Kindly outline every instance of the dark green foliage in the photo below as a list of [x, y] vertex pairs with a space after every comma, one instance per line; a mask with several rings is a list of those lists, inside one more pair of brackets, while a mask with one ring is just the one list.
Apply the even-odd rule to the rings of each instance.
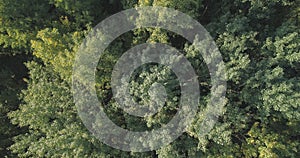
[[1, 79], [0, 86], [0, 120], [1, 124], [0, 131], [0, 157], [8, 156], [12, 156], [12, 155], [8, 148], [13, 142], [13, 137], [23, 132], [26, 129], [21, 129], [16, 126], [11, 124], [9, 118], [6, 116], [9, 112], [17, 109], [20, 102], [18, 93], [19, 94], [22, 88], [25, 88], [25, 83], [23, 79], [26, 75], [26, 67], [21, 63], [26, 61], [24, 56], [16, 56], [12, 57], [8, 56], [0, 56], [0, 81]]

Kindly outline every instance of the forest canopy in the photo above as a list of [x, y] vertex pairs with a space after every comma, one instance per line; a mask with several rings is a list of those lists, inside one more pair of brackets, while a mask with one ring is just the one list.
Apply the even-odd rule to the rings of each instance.
[[[291, 0], [168, 0], [32, 0], [0, 0], [0, 121], [0, 157], [150, 157], [170, 158], [177, 157], [189, 157], [193, 158], [204, 157], [300, 157], [300, 27], [300, 1]], [[212, 37], [222, 56], [226, 68], [227, 80], [226, 103], [216, 123], [205, 137], [199, 137], [203, 115], [199, 112], [185, 133], [169, 144], [159, 149], [146, 152], [132, 152], [115, 149], [97, 139], [85, 126], [78, 114], [72, 95], [72, 75], [75, 56], [80, 46], [89, 33], [98, 23], [114, 14], [124, 10], [144, 6], [158, 6], [172, 8], [188, 15], [202, 24]], [[136, 69], [130, 79], [129, 92], [139, 104], [150, 104], [148, 92], [150, 86], [156, 82], [165, 85], [167, 98], [163, 108], [155, 115], [144, 117], [134, 117], [119, 109], [112, 95], [111, 74], [119, 57], [129, 49], [143, 43], [163, 43], [174, 47], [184, 54], [191, 63], [198, 77], [200, 92], [199, 110], [209, 103], [212, 83], [207, 66], [193, 44], [174, 32], [159, 28], [138, 28], [125, 33], [114, 40], [104, 52], [96, 67], [95, 87], [97, 91], [97, 96], [108, 117], [118, 126], [133, 131], [146, 131], [160, 128], [170, 121], [177, 111], [180, 95], [180, 85], [173, 71], [166, 67], [155, 63], [146, 64]]]

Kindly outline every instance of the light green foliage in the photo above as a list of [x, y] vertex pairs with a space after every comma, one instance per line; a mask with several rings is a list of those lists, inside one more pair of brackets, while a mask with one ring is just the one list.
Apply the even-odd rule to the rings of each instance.
[[67, 34], [61, 34], [58, 29], [50, 29], [46, 28], [46, 29], [39, 31], [37, 35], [38, 40], [33, 40], [31, 41], [31, 45], [34, 50], [33, 54], [37, 57], [42, 59], [43, 60], [45, 64], [51, 64], [54, 68], [55, 71], [60, 73], [64, 79], [65, 79], [69, 81], [72, 79], [70, 79], [72, 71], [72, 63], [74, 59], [74, 53], [79, 43], [80, 36], [80, 32], [76, 32]]
[[30, 79], [27, 90], [23, 92], [24, 100], [26, 104], [21, 105], [19, 110], [9, 113], [13, 123], [17, 123], [21, 126], [28, 126], [29, 130], [27, 134], [20, 135], [15, 138], [16, 143], [9, 148], [20, 157], [86, 157], [104, 157], [110, 155], [125, 157], [127, 157], [131, 154], [118, 151], [104, 145], [94, 138], [84, 126], [79, 117], [75, 106], [74, 105], [69, 84], [65, 81], [61, 79], [58, 73], [54, 72], [52, 67], [45, 67], [36, 62], [31, 62], [26, 65], [30, 70]]
[[[37, 31], [54, 17], [47, 15], [51, 5], [47, 5], [46, 1], [42, 0], [34, 0], [29, 2], [25, 0], [11, 0], [13, 1], [0, 0], [0, 7], [0, 39], [1, 49], [5, 49], [1, 53], [5, 52], [5, 54], [15, 54], [28, 53], [30, 50], [30, 40], [35, 38]], [[40, 19], [48, 19], [48, 21], [42, 20]]]

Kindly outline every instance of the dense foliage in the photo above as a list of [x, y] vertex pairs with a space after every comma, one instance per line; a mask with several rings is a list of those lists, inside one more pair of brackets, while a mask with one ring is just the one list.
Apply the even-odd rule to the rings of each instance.
[[[30, 157], [171, 157], [300, 157], [300, 27], [299, 23], [300, 5], [299, 1], [287, 0], [219, 0], [111, 0], [107, 1], [91, 0], [0, 0], [0, 118], [0, 157], [10, 156]], [[197, 137], [201, 128], [199, 124], [203, 116], [198, 115], [187, 132], [170, 144], [158, 150], [142, 153], [126, 152], [111, 148], [98, 140], [86, 129], [79, 117], [73, 101], [71, 87], [73, 61], [79, 46], [89, 30], [102, 20], [119, 11], [138, 6], [163, 6], [176, 9], [191, 16], [198, 21], [210, 32], [221, 52], [227, 69], [227, 103], [217, 123], [206, 137]], [[166, 67], [156, 64], [145, 65], [136, 70], [130, 81], [130, 92], [140, 104], [149, 104], [149, 98], [147, 94], [150, 85], [155, 82], [163, 83], [166, 87], [168, 98], [162, 111], [156, 115], [143, 118], [131, 116], [116, 108], [110, 85], [110, 75], [114, 65], [123, 52], [138, 44], [155, 42], [166, 43], [175, 47], [184, 53], [191, 62], [199, 78], [201, 93], [200, 108], [205, 106], [209, 101], [210, 91], [210, 79], [205, 63], [193, 45], [174, 33], [158, 28], [140, 28], [124, 34], [116, 39], [106, 50], [97, 67], [96, 85], [99, 100], [101, 100], [109, 117], [119, 126], [135, 131], [142, 131], [159, 128], [170, 120], [176, 111], [180, 93], [175, 75]]]

